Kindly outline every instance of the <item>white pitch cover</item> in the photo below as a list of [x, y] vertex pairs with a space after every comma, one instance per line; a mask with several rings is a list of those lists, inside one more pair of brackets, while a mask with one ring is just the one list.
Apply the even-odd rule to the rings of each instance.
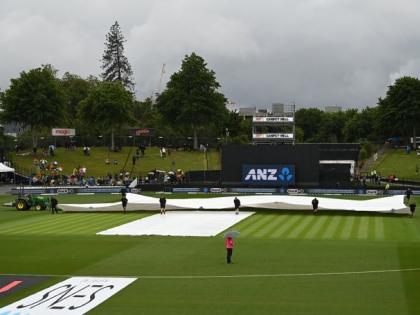
[[0, 309], [0, 315], [35, 315], [84, 314], [109, 298], [116, 293], [136, 280], [137, 278], [86, 277], [73, 277], [68, 279], [7, 306]]

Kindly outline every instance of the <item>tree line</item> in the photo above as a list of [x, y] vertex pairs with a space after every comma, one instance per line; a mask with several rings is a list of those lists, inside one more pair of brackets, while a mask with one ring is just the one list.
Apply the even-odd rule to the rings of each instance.
[[[117, 21], [111, 28], [106, 37], [105, 49], [102, 58], [102, 71], [101, 78], [90, 76], [86, 78], [66, 72], [62, 77], [58, 77], [58, 72], [51, 64], [21, 72], [18, 78], [11, 79], [10, 87], [0, 94], [0, 118], [2, 123], [17, 123], [26, 128], [31, 137], [32, 145], [36, 147], [40, 136], [50, 134], [52, 128], [76, 128], [78, 135], [93, 136], [99, 135], [110, 136], [111, 149], [115, 149], [115, 136], [126, 135], [129, 128], [150, 128], [156, 130], [156, 135], [170, 139], [192, 137], [194, 148], [198, 148], [200, 138], [222, 139], [226, 142], [247, 143], [251, 142], [251, 122], [226, 109], [227, 98], [220, 92], [220, 85], [216, 78], [216, 73], [208, 68], [204, 58], [194, 53], [185, 56], [179, 70], [172, 74], [164, 90], [155, 98], [135, 99], [133, 74], [130, 64], [124, 54], [124, 39]], [[360, 109], [352, 109], [332, 113], [322, 111], [316, 108], [300, 108], [295, 114], [297, 142], [329, 142], [382, 142], [387, 138], [393, 136], [415, 136], [420, 122], [420, 82], [418, 78], [402, 77], [389, 87], [384, 99], [380, 97], [376, 106]], [[10, 147], [5, 136], [0, 133], [0, 144], [5, 148]]]

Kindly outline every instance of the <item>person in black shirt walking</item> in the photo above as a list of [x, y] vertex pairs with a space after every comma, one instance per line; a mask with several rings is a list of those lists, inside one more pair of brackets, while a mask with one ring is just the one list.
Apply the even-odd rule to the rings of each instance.
[[411, 218], [413, 218], [416, 207], [416, 205], [415, 201], [412, 201], [409, 206], [411, 214]]
[[124, 211], [125, 214], [126, 212], [126, 208], [128, 203], [128, 199], [126, 198], [126, 194], [124, 193], [123, 192], [121, 200], [123, 209]]
[[164, 195], [161, 195], [160, 200], [159, 198], [160, 206], [161, 215], [164, 214], [166, 214], [166, 199]]
[[408, 188], [406, 191], [405, 196], [406, 194], [407, 201], [410, 201], [410, 198], [412, 194], [412, 192], [411, 188]]
[[55, 213], [58, 214], [58, 208], [57, 210], [58, 200], [54, 197], [55, 196], [51, 197], [50, 202], [51, 200], [51, 209], [53, 215]]
[[236, 197], [234, 198], [235, 214], [237, 215], [239, 214], [240, 200]]
[[312, 200], [313, 214], [316, 214], [318, 210], [318, 206], [319, 202], [317, 198], [315, 198]]

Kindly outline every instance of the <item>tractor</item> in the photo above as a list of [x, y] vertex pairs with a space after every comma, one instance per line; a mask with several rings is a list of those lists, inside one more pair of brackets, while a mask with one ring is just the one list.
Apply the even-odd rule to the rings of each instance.
[[38, 195], [28, 195], [24, 196], [21, 196], [16, 199], [14, 203], [17, 210], [30, 210], [33, 206], [35, 210], [45, 210], [50, 204], [50, 199], [47, 197], [42, 196]]

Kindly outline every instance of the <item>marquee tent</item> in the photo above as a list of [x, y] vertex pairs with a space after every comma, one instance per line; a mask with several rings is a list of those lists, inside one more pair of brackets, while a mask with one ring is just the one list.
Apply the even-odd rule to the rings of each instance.
[[2, 163], [0, 163], [0, 173], [13, 172], [15, 172], [15, 169], [11, 168], [7, 166]]

